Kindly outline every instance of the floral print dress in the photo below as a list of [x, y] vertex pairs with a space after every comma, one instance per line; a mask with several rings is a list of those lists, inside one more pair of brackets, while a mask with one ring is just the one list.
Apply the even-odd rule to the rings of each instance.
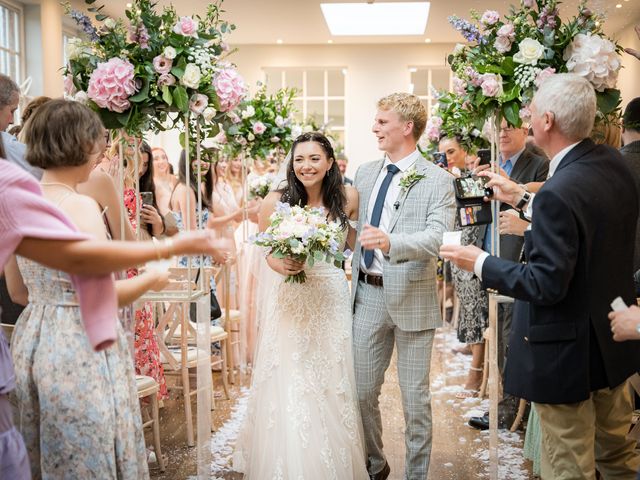
[[[158, 399], [164, 399], [168, 398], [167, 386], [163, 368], [161, 361], [153, 316], [153, 310], [150, 302], [145, 302], [140, 309], [135, 310], [134, 349], [136, 374], [148, 376], [153, 378], [159, 383]], [[135, 231], [137, 223], [136, 215], [137, 209], [134, 189], [125, 189], [124, 194], [124, 202], [132, 229]], [[127, 272], [127, 278], [131, 278], [138, 275], [138, 269], [129, 269]]]

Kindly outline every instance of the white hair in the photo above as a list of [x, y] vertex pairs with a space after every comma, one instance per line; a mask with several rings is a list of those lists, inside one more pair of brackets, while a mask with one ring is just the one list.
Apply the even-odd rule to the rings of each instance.
[[589, 137], [594, 125], [596, 113], [596, 97], [594, 89], [590, 82], [581, 76], [574, 74], [563, 73], [554, 75], [545, 80], [536, 93], [532, 102], [539, 117], [548, 112], [552, 113], [558, 130], [568, 139], [578, 141]]

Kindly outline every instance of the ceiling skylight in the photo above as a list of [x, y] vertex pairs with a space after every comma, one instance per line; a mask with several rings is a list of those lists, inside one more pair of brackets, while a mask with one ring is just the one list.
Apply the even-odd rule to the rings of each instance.
[[423, 35], [427, 24], [430, 2], [394, 2], [368, 3], [362, 2], [360, 3], [322, 3], [321, 8], [331, 34], [336, 36], [381, 35]]

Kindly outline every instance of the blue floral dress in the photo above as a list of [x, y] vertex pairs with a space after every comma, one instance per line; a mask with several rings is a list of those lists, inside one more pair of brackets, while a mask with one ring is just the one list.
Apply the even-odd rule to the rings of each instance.
[[77, 295], [67, 274], [47, 268], [24, 258], [18, 257], [18, 264], [29, 293], [29, 304], [17, 321], [11, 345], [16, 371], [16, 393], [19, 413], [16, 427], [22, 432], [29, 455], [33, 478], [102, 479], [145, 479], [149, 477], [134, 370], [129, 349], [122, 327], [118, 321], [118, 337], [114, 346], [99, 352], [93, 351], [83, 327]]

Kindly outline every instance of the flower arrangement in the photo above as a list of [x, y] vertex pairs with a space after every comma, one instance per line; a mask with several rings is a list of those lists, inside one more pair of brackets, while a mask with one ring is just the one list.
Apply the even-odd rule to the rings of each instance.
[[437, 151], [440, 139], [444, 136], [457, 139], [460, 144], [467, 152], [474, 153], [479, 149], [488, 147], [489, 143], [482, 135], [482, 130], [484, 119], [477, 116], [469, 101], [465, 99], [465, 92], [459, 90], [458, 86], [454, 80], [454, 92], [439, 92], [435, 95], [437, 102], [433, 108], [432, 114], [426, 126], [422, 141], [419, 145], [421, 152], [430, 159], [433, 152]]
[[582, 2], [576, 16], [563, 22], [558, 13], [558, 2], [554, 0], [522, 0], [521, 8], [511, 7], [511, 13], [502, 18], [498, 12], [489, 10], [480, 15], [474, 11], [470, 12], [476, 24], [455, 16], [449, 17], [450, 22], [470, 44], [458, 45], [448, 60], [455, 74], [454, 83], [458, 92], [472, 105], [479, 119], [485, 119], [495, 113], [505, 118], [510, 125], [520, 126], [528, 111], [527, 107], [539, 85], [547, 78], [556, 73], [571, 72], [587, 78], [593, 85], [596, 91], [600, 116], [606, 116], [617, 110], [620, 100], [620, 92], [616, 88], [616, 82], [621, 63], [619, 55], [622, 49], [602, 33], [603, 18], [589, 10]]
[[[265, 248], [267, 255], [271, 255], [275, 258], [291, 257], [312, 267], [315, 262], [324, 261], [332, 263], [339, 268], [344, 260], [349, 257], [349, 252], [340, 251], [344, 233], [341, 224], [335, 221], [328, 221], [324, 209], [307, 207], [293, 206], [279, 202], [270, 218], [270, 225], [265, 231], [251, 238], [252, 243]], [[291, 283], [305, 283], [307, 274], [303, 271], [295, 275], [288, 276], [284, 282]]]
[[209, 3], [205, 16], [179, 16], [171, 5], [158, 13], [152, 0], [135, 0], [125, 11], [126, 19], [114, 19], [101, 13], [102, 7], [94, 7], [95, 0], [85, 0], [89, 11], [95, 14], [96, 24], [87, 16], [66, 4], [67, 13], [81, 26], [89, 39], [71, 41], [67, 47], [68, 63], [64, 69], [66, 95], [87, 104], [99, 113], [106, 127], [112, 129], [123, 128], [129, 133], [138, 135], [149, 129], [165, 130], [169, 119], [176, 124], [168, 114], [172, 112], [189, 113], [198, 121], [214, 125], [214, 130], [241, 101], [246, 93], [246, 87], [234, 67], [225, 61], [230, 49], [223, 40], [226, 33], [236, 28], [220, 19], [222, 0]]
[[300, 134], [311, 132], [318, 132], [325, 136], [330, 142], [336, 155], [344, 152], [344, 146], [339, 141], [335, 134], [332, 130], [329, 122], [320, 124], [316, 120], [313, 116], [309, 116], [301, 123], [294, 124], [292, 128], [292, 138], [295, 140]]
[[399, 185], [401, 188], [401, 192], [405, 192], [409, 189], [415, 184], [422, 179], [426, 177], [426, 175], [417, 172], [417, 171], [414, 165], [404, 173], [400, 180]]
[[253, 98], [242, 103], [229, 116], [230, 124], [226, 129], [226, 141], [239, 143], [251, 158], [266, 158], [270, 151], [277, 147], [287, 152], [292, 143], [292, 130], [293, 98], [296, 90], [290, 89], [281, 89], [271, 96], [267, 94], [265, 85], [258, 84], [258, 90]]
[[257, 176], [249, 179], [248, 186], [249, 199], [259, 198], [264, 199], [272, 189], [274, 184], [276, 180], [275, 176], [270, 174], [265, 174], [267, 175]]

